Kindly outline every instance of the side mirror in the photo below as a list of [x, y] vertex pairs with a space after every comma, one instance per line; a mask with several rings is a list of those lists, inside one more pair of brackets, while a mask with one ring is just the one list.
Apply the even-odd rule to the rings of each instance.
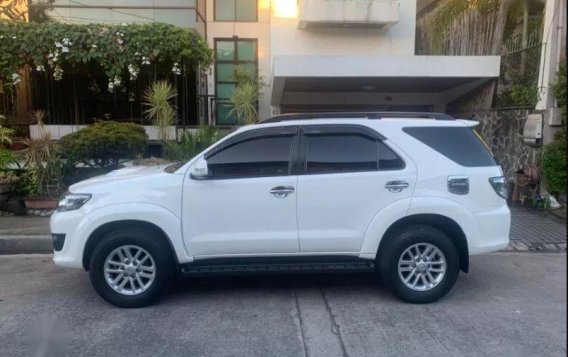
[[209, 178], [209, 174], [207, 162], [205, 159], [201, 158], [192, 165], [190, 169], [190, 178], [197, 180], [201, 180]]

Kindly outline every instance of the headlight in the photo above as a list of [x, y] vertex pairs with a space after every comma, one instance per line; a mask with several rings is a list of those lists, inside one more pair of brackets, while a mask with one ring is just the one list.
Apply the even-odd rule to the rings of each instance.
[[57, 208], [59, 212], [76, 210], [82, 206], [91, 198], [91, 194], [68, 193], [59, 201]]

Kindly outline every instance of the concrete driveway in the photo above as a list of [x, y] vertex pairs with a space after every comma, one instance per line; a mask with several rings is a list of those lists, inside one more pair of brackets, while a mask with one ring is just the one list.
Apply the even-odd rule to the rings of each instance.
[[178, 281], [168, 296], [159, 304], [145, 309], [121, 309], [108, 305], [97, 296], [83, 271], [59, 269], [52, 264], [50, 255], [0, 256], [0, 357], [30, 355], [40, 347], [70, 356], [421, 356], [566, 356], [566, 254], [498, 253], [471, 258], [471, 273], [461, 275], [453, 291], [441, 301], [428, 305], [410, 305], [398, 301], [380, 287], [373, 274], [345, 275], [236, 277], [187, 279]]

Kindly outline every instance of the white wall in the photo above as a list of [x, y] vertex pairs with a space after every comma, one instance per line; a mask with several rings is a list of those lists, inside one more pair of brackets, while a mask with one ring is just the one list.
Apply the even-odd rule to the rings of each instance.
[[416, 11], [416, 0], [400, 0], [400, 14], [399, 22], [386, 29], [364, 29], [342, 28], [307, 29], [298, 29], [299, 18], [288, 18], [280, 17], [276, 10], [272, 13], [271, 26], [272, 57], [280, 55], [336, 55], [349, 56], [354, 55], [358, 56], [379, 55], [414, 55], [415, 41]]
[[[109, 24], [132, 23], [145, 23], [158, 22], [167, 23], [186, 28], [195, 28], [198, 32], [203, 33], [203, 23], [196, 24], [196, 11], [188, 7], [196, 7], [196, 0], [82, 0], [75, 2], [67, 0], [55, 0], [52, 10], [46, 13], [55, 20], [68, 23], [104, 23]], [[176, 9], [154, 9], [150, 7], [183, 7]], [[93, 6], [102, 8], [89, 8], [83, 6]], [[110, 8], [104, 8], [106, 6]]]

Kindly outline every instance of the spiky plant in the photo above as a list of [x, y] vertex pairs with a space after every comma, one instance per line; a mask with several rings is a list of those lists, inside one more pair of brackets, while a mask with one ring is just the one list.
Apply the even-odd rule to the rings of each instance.
[[232, 107], [226, 117], [236, 116], [238, 123], [243, 124], [250, 124], [258, 121], [258, 115], [257, 104], [261, 94], [261, 88], [265, 85], [262, 77], [253, 76], [243, 68], [239, 66], [234, 69], [233, 77], [235, 81], [235, 88], [227, 100]]
[[152, 121], [155, 126], [157, 127], [160, 140], [164, 142], [170, 140], [170, 135], [169, 128], [175, 124], [176, 120], [176, 107], [171, 102], [177, 95], [177, 90], [166, 80], [154, 82], [146, 89], [144, 96], [144, 105], [148, 108], [144, 112]]
[[215, 127], [209, 126], [202, 126], [198, 129], [191, 132], [186, 132], [181, 135], [179, 142], [171, 141], [166, 143], [166, 148], [165, 155], [168, 160], [176, 162], [181, 162], [188, 161], [196, 155], [210, 146], [221, 138], [221, 134]]
[[235, 115], [239, 124], [250, 124], [258, 121], [257, 101], [258, 99], [258, 87], [251, 83], [244, 83], [235, 87], [228, 100], [232, 107], [228, 114], [229, 117]]

